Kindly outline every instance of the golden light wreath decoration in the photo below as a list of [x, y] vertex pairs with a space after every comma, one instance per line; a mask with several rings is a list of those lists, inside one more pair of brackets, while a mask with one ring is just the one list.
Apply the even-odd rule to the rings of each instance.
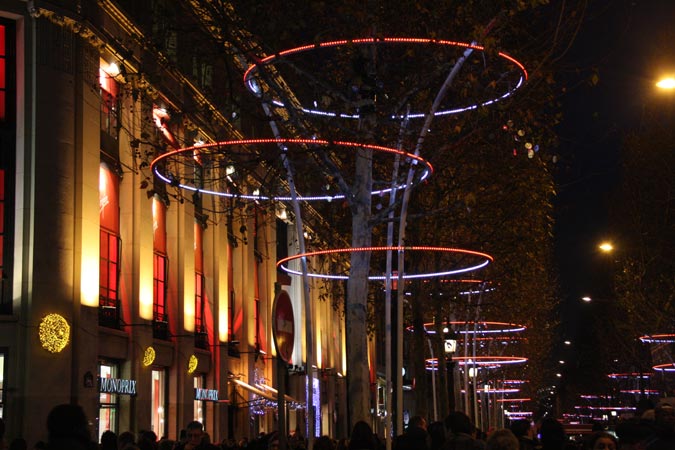
[[197, 369], [198, 365], [198, 361], [197, 357], [193, 354], [189, 357], [188, 366], [188, 374], [191, 374]]
[[147, 367], [151, 365], [152, 365], [155, 360], [156, 356], [156, 352], [154, 348], [152, 346], [148, 346], [145, 350], [144, 352], [143, 361], [142, 361], [144, 366]]
[[40, 342], [43, 348], [52, 353], [59, 353], [67, 346], [70, 336], [70, 326], [64, 317], [55, 313], [50, 313], [41, 320], [39, 327], [39, 336]]

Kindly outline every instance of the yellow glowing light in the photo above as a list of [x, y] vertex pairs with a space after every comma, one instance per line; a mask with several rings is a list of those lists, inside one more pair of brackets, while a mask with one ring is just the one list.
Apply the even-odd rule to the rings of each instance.
[[145, 351], [144, 353], [143, 360], [143, 365], [146, 367], [150, 366], [155, 360], [156, 356], [156, 352], [152, 346], [148, 346]]
[[663, 89], [670, 90], [675, 89], [675, 78], [671, 77], [667, 77], [660, 80], [656, 83], [656, 86], [661, 89]]
[[196, 356], [192, 354], [189, 359], [188, 364], [188, 374], [192, 374], [197, 368], [198, 364], [198, 360]]
[[605, 241], [607, 242], [602, 242], [598, 247], [600, 250], [606, 253], [612, 252], [614, 249], [613, 245], [609, 242]]
[[64, 317], [58, 314], [52, 313], [54, 314], [49, 314], [42, 319], [39, 326], [39, 338], [43, 348], [52, 353], [59, 353], [65, 348], [68, 343], [70, 334], [70, 326]]

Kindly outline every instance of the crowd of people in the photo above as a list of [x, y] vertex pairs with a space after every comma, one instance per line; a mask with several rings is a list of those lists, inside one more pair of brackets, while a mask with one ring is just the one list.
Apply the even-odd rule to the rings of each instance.
[[[669, 405], [663, 405], [645, 412], [640, 418], [621, 420], [611, 432], [600, 427], [591, 435], [576, 440], [566, 433], [562, 424], [554, 418], [544, 418], [536, 426], [527, 420], [516, 420], [511, 422], [509, 427], [483, 433], [475, 427], [467, 415], [459, 411], [452, 412], [443, 421], [428, 423], [424, 417], [416, 416], [411, 418], [404, 433], [393, 440], [393, 450], [675, 450], [675, 410]], [[118, 434], [106, 430], [101, 436], [100, 443], [94, 442], [91, 438], [87, 419], [81, 406], [65, 404], [54, 408], [47, 417], [48, 440], [34, 443], [33, 450], [275, 450], [279, 449], [279, 432], [262, 433], [254, 439], [242, 439], [238, 442], [233, 439], [225, 439], [220, 443], [212, 443], [209, 435], [198, 421], [189, 422], [176, 441], [158, 436], [153, 431], [127, 432]], [[354, 426], [348, 439], [335, 440], [327, 436], [318, 437], [312, 442], [314, 450], [385, 450], [385, 443], [365, 421], [359, 421]], [[4, 423], [0, 418], [0, 450], [29, 450], [24, 438], [14, 438], [6, 446], [4, 436], [5, 428]], [[307, 440], [297, 430], [287, 438], [287, 450], [303, 450], [307, 448]]]

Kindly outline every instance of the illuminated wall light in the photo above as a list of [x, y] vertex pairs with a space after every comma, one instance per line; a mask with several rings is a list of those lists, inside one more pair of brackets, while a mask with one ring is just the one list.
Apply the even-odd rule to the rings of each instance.
[[109, 64], [107, 70], [106, 68], [106, 72], [112, 77], [115, 77], [120, 74], [120, 68], [116, 62], [113, 62]]
[[190, 374], [194, 373], [198, 366], [198, 361], [197, 357], [193, 354], [189, 356], [188, 365], [188, 371], [187, 369], [188, 374]]
[[88, 241], [85, 236], [84, 242], [94, 242], [97, 244], [87, 246], [83, 246], [82, 256], [81, 277], [80, 285], [81, 295], [81, 304], [86, 306], [95, 307], [99, 306], [99, 254], [99, 249], [98, 242], [100, 238], [97, 232], [96, 237], [92, 237]]
[[156, 358], [156, 354], [155, 350], [152, 346], [148, 346], [145, 351], [144, 353], [143, 360], [142, 362], [145, 367], [152, 365]]
[[69, 341], [70, 333], [70, 326], [64, 317], [56, 313], [52, 313], [44, 317], [40, 323], [39, 328], [39, 338], [43, 348], [52, 353], [59, 353], [65, 348]]
[[316, 354], [315, 363], [317, 367], [317, 368], [321, 369], [322, 367], [322, 336], [321, 329], [317, 327], [316, 342]]
[[[153, 250], [151, 246], [141, 245], [139, 257], [141, 261], [138, 268], [139, 284], [139, 291], [138, 295], [139, 307], [139, 315], [142, 319], [149, 320], [153, 320], [154, 316], [153, 311], [153, 263], [152, 265]], [[151, 235], [146, 242], [152, 242]], [[147, 230], [149, 235], [151, 230]]]

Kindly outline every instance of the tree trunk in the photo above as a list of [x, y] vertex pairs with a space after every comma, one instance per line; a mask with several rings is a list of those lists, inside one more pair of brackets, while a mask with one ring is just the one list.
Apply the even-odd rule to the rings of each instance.
[[[367, 317], [368, 281], [370, 261], [370, 251], [356, 251], [351, 253], [351, 264], [347, 290], [346, 322], [348, 369], [347, 373], [349, 414], [351, 426], [359, 420], [363, 420], [370, 423], [370, 407], [371, 397], [369, 373], [367, 342]], [[372, 237], [369, 223], [371, 214], [372, 171], [372, 150], [360, 149], [357, 155], [352, 212], [352, 248], [370, 247], [372, 241]]]

